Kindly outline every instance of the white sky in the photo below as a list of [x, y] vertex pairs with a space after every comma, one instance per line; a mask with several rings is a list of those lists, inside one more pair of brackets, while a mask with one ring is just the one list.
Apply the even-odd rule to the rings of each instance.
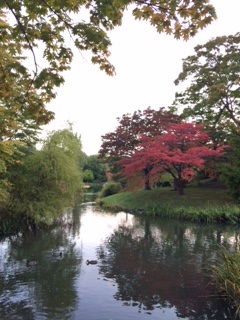
[[134, 20], [130, 12], [125, 14], [122, 25], [109, 33], [112, 42], [110, 62], [115, 66], [117, 74], [113, 77], [107, 76], [104, 72], [99, 70], [97, 65], [92, 65], [88, 53], [76, 53], [71, 70], [66, 73], [65, 83], [58, 91], [57, 98], [49, 104], [48, 109], [55, 112], [55, 120], [45, 127], [47, 131], [61, 129], [65, 127], [68, 120], [74, 124], [74, 132], [80, 133], [84, 152], [88, 155], [97, 154], [101, 145], [101, 135], [114, 131], [118, 123], [116, 119], [126, 113], [132, 113], [138, 109], [143, 110], [150, 106], [155, 109], [170, 106], [174, 99], [175, 92], [180, 90], [173, 83], [182, 69], [182, 59], [194, 53], [194, 47], [199, 44], [204, 44], [213, 37], [234, 34], [240, 31], [240, 0], [211, 0], [217, 11], [218, 19], [187, 42], [174, 39], [173, 36], [161, 35], [147, 22]]

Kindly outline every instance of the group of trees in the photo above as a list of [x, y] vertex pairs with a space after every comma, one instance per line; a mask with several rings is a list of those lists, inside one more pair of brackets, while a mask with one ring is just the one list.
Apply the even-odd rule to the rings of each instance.
[[88, 156], [85, 156], [82, 169], [83, 171], [83, 182], [97, 182], [99, 183], [106, 182], [107, 179], [106, 174], [106, 169], [107, 169], [106, 165], [102, 163], [98, 157], [98, 155], [92, 155]]
[[147, 183], [147, 188], [145, 182], [145, 189], [150, 189], [149, 177], [156, 175], [159, 180], [160, 175], [167, 172], [171, 175], [175, 183], [175, 188], [179, 191], [179, 195], [183, 195], [184, 186], [188, 182], [192, 180], [198, 169], [204, 169], [204, 166], [207, 160], [222, 155], [222, 148], [211, 149], [210, 138], [206, 132], [202, 131], [203, 128], [201, 124], [197, 125], [190, 123], [183, 122], [179, 124], [168, 124], [165, 131], [160, 135], [153, 137], [141, 137], [139, 148], [130, 158], [122, 158], [119, 162], [123, 167], [122, 173], [126, 177], [134, 175], [139, 172], [144, 172]]
[[[4, 231], [4, 227], [9, 231], [15, 231], [15, 228], [26, 227], [36, 228], [42, 225], [49, 225], [63, 212], [65, 207], [73, 206], [75, 201], [82, 191], [83, 182], [91, 182], [93, 181], [102, 182], [106, 181], [105, 167], [99, 160], [97, 155], [87, 156], [82, 150], [81, 137], [73, 132], [72, 124], [68, 123], [65, 129], [50, 132], [37, 148], [35, 144], [24, 145], [18, 146], [17, 157], [12, 159], [2, 177], [8, 182], [4, 192], [6, 202], [2, 197], [0, 213], [1, 214], [0, 233]], [[13, 222], [6, 228], [10, 216]], [[90, 173], [91, 179], [88, 178]]]
[[[0, 190], [1, 212], [15, 212], [29, 217], [34, 221], [42, 221], [47, 218], [42, 216], [44, 211], [48, 206], [49, 212], [53, 212], [58, 205], [54, 200], [49, 202], [50, 196], [66, 199], [70, 197], [79, 186], [80, 161], [82, 155], [80, 138], [75, 135], [70, 127], [65, 130], [52, 133], [44, 143], [41, 150], [36, 149], [39, 133], [43, 125], [47, 124], [54, 118], [54, 114], [47, 109], [47, 105], [56, 95], [56, 88], [64, 83], [64, 72], [70, 68], [73, 57], [73, 45], [79, 50], [90, 52], [92, 63], [96, 64], [109, 75], [115, 74], [114, 67], [109, 60], [111, 42], [108, 36], [108, 31], [121, 24], [124, 11], [131, 9], [133, 16], [137, 19], [148, 20], [158, 31], [173, 35], [177, 39], [181, 38], [186, 40], [211, 23], [216, 17], [215, 9], [207, 0], [195, 1], [184, 0], [180, 2], [168, 0], [158, 0], [153, 3], [148, 1], [128, 1], [116, 0], [107, 2], [85, 1], [55, 1], [41, 0], [36, 3], [30, 0], [20, 1], [16, 0], [4, 1], [0, 3], [1, 42], [0, 57], [0, 94], [1, 98], [0, 107]], [[172, 122], [179, 122], [179, 116], [165, 110], [159, 112], [165, 116], [161, 126], [155, 118], [155, 112], [150, 113], [149, 131], [146, 124], [145, 132], [149, 136], [155, 136], [165, 130], [164, 122], [170, 117]], [[137, 123], [132, 133], [136, 140], [129, 150], [130, 154], [139, 149], [135, 142], [144, 134], [143, 130], [137, 133], [137, 126], [143, 126]], [[85, 170], [90, 178], [99, 179], [102, 174], [85, 163]], [[228, 81], [234, 81], [234, 76], [237, 72], [238, 65], [231, 62], [228, 66], [231, 71], [231, 77]], [[149, 117], [140, 113], [135, 115], [145, 121]], [[226, 110], [230, 110], [232, 105], [228, 104], [221, 114], [225, 116]], [[232, 45], [236, 42], [233, 38]]]
[[[145, 189], [150, 189], [151, 180], [159, 180], [164, 172], [172, 176], [175, 189], [179, 189], [179, 194], [183, 194], [183, 187], [194, 178], [199, 170], [221, 176], [235, 198], [240, 200], [240, 181], [238, 175], [240, 163], [236, 152], [239, 142], [240, 114], [240, 57], [239, 53], [240, 47], [240, 32], [234, 35], [218, 37], [209, 41], [204, 45], [195, 46], [195, 55], [190, 56], [183, 60], [183, 70], [175, 81], [176, 86], [181, 82], [187, 83], [187, 87], [182, 93], [176, 93], [172, 107], [155, 110], [149, 108], [143, 111], [135, 111], [133, 115], [127, 114], [118, 119], [119, 124], [115, 131], [102, 135], [102, 144], [99, 153], [103, 162], [109, 163], [111, 169], [115, 176], [125, 181], [132, 177], [136, 181], [139, 176], [143, 176], [145, 183]], [[224, 164], [216, 165], [219, 156]], [[180, 108], [184, 109], [180, 115]]]
[[161, 175], [167, 173], [171, 175], [175, 184], [175, 188], [179, 190], [179, 194], [183, 194], [183, 190], [186, 183], [192, 180], [197, 170], [203, 170], [206, 163], [208, 164], [208, 172], [212, 165], [213, 159], [223, 155], [223, 146], [217, 146], [212, 140], [210, 136], [204, 129], [203, 124], [190, 123], [185, 121], [179, 116], [163, 108], [156, 110], [149, 107], [146, 110], [134, 112], [132, 116], [128, 114], [119, 119], [119, 125], [115, 131], [102, 136], [103, 140], [99, 155], [103, 162], [107, 162], [115, 178], [126, 181], [130, 178], [135, 180], [138, 184], [141, 177], [144, 181], [144, 186], [146, 190], [151, 189], [151, 183], [161, 180]]

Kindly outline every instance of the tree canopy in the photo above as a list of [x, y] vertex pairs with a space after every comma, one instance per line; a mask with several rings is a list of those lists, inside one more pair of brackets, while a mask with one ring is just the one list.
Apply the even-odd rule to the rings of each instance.
[[101, 162], [98, 156], [99, 155], [92, 155], [88, 156], [86, 154], [84, 158], [83, 171], [84, 176], [86, 174], [86, 170], [89, 174], [89, 170], [92, 173], [94, 182], [104, 182], [107, 180], [106, 173], [106, 165]]
[[99, 152], [100, 157], [108, 162], [112, 160], [118, 159], [123, 156], [131, 155], [138, 146], [140, 142], [140, 137], [143, 135], [150, 136], [154, 136], [160, 134], [170, 122], [180, 122], [180, 117], [172, 112], [164, 108], [160, 108], [156, 110], [150, 107], [146, 108], [148, 109], [142, 110], [138, 110], [131, 114], [129, 113], [122, 115], [122, 117], [117, 118], [119, 124], [115, 130], [102, 136], [102, 143]]
[[182, 82], [187, 83], [187, 88], [182, 92], [176, 94], [175, 105], [185, 107], [183, 113], [185, 117], [191, 117], [196, 120], [202, 122], [209, 127], [218, 128], [222, 130], [229, 131], [230, 123], [234, 126], [240, 127], [240, 93], [239, 89], [240, 69], [240, 32], [234, 35], [223, 36], [212, 39], [203, 45], [199, 45], [195, 47], [195, 54], [184, 59], [183, 62], [182, 71], [174, 82], [177, 85]]
[[72, 130], [71, 126], [65, 129], [51, 132], [44, 142], [41, 151], [34, 148], [25, 149], [25, 153], [20, 163], [14, 163], [9, 169], [9, 179], [11, 186], [9, 193], [9, 197], [10, 201], [6, 204], [6, 212], [11, 212], [12, 216], [17, 216], [22, 217], [27, 225], [50, 224], [57, 216], [62, 214], [64, 207], [73, 205], [76, 193], [81, 190], [82, 183], [81, 168], [80, 164], [82, 151], [81, 142], [79, 138]]
[[210, 139], [209, 135], [203, 129], [203, 124], [198, 124], [182, 122], [169, 124], [161, 135], [150, 137], [143, 136], [142, 139], [143, 143], [139, 147], [130, 157], [121, 159], [120, 162], [123, 167], [123, 176], [129, 176], [136, 175], [136, 173], [146, 170], [146, 168], [152, 168], [148, 173], [155, 174], [164, 171], [170, 173], [176, 182], [180, 195], [182, 195], [186, 182], [191, 181], [195, 173], [198, 169], [202, 169], [207, 158], [214, 157], [222, 155], [222, 148], [211, 149], [211, 145], [207, 145]]
[[[30, 88], [35, 88], [45, 102], [55, 97], [53, 90], [55, 86], [59, 86], [64, 81], [62, 73], [69, 69], [73, 56], [73, 46], [82, 51], [90, 51], [92, 55], [92, 62], [97, 65], [109, 75], [114, 74], [114, 68], [109, 60], [111, 42], [108, 36], [107, 32], [117, 26], [121, 25], [123, 14], [130, 7], [135, 18], [147, 20], [160, 32], [171, 34], [176, 38], [188, 39], [217, 18], [215, 10], [208, 0], [194, 1], [185, 0], [181, 1], [164, 0], [152, 2], [146, 0], [142, 1], [111, 0], [103, 2], [86, 0], [82, 1], [55, 1], [43, 0], [36, 2], [29, 0], [22, 1], [12, 0], [10, 1], [2, 1], [0, 5], [1, 38], [1, 61], [7, 57], [23, 61], [24, 56], [30, 53], [32, 62], [31, 79], [27, 84], [25, 92], [29, 92]], [[25, 78], [29, 76], [25, 73]]]
[[[121, 118], [117, 118], [119, 124], [115, 131], [105, 134], [102, 138], [102, 143], [101, 148], [99, 151], [99, 156], [103, 162], [107, 162], [110, 167], [110, 171], [115, 174], [120, 172], [120, 164], [119, 160], [126, 157], [130, 157], [135, 151], [139, 149], [139, 145], [142, 143], [141, 138], [144, 134], [144, 136], [152, 137], [161, 134], [170, 123], [178, 122], [180, 121], [180, 117], [171, 111], [161, 108], [155, 110], [150, 107], [146, 108], [148, 109], [135, 111], [133, 114], [124, 114]], [[148, 179], [149, 169], [151, 172], [151, 167], [147, 166], [144, 171], [146, 175], [145, 188], [149, 189], [150, 187]]]
[[240, 141], [240, 132], [236, 129], [229, 141], [229, 145], [226, 154], [226, 160], [218, 166], [218, 168], [221, 173], [221, 179], [227, 187], [229, 193], [233, 198], [239, 202], [240, 200], [240, 147], [239, 149]]

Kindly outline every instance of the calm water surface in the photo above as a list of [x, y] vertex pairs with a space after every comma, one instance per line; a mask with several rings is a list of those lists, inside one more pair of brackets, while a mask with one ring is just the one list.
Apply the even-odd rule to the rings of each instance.
[[[109, 213], [89, 202], [85, 202], [73, 210], [68, 210], [63, 218], [64, 224], [49, 231], [21, 235], [0, 239], [0, 320], [41, 320], [45, 319], [56, 320], [66, 319], [83, 320], [142, 320], [158, 320], [193, 319], [201, 320], [216, 319], [233, 319], [232, 312], [222, 299], [218, 298], [211, 282], [209, 267], [213, 264], [216, 258], [216, 252], [220, 244], [234, 250], [238, 239], [238, 228], [209, 226], [162, 219], [148, 219], [123, 212]], [[62, 257], [52, 257], [52, 251], [63, 251]], [[98, 259], [97, 265], [86, 265], [88, 259]], [[27, 259], [37, 261], [36, 265], [28, 267], [26, 263]]]

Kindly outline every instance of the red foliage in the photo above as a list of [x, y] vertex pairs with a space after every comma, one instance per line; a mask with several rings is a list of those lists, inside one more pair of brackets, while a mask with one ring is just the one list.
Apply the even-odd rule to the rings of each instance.
[[[117, 118], [119, 124], [115, 131], [102, 136], [102, 144], [99, 153], [99, 157], [102, 162], [108, 163], [111, 171], [119, 179], [120, 166], [119, 159], [132, 156], [136, 150], [139, 150], [139, 145], [142, 143], [141, 136], [153, 137], [162, 134], [169, 123], [176, 123], [181, 121], [179, 116], [163, 108], [159, 108], [159, 110], [155, 110], [150, 108], [142, 111], [140, 110], [136, 111], [132, 114], [124, 114], [121, 119]], [[145, 188], [150, 189], [149, 176], [149, 169], [147, 166], [144, 170], [145, 180]]]
[[164, 171], [170, 173], [177, 183], [180, 194], [183, 194], [183, 188], [186, 182], [191, 181], [196, 171], [203, 168], [206, 160], [213, 157], [217, 157], [223, 155], [223, 147], [212, 149], [210, 143], [210, 138], [207, 132], [203, 130], [203, 125], [197, 125], [194, 123], [171, 123], [162, 134], [154, 137], [150, 137], [142, 136], [141, 140], [142, 142], [137, 151], [135, 151], [130, 157], [121, 159], [119, 162], [123, 167], [123, 175], [127, 177], [133, 175], [137, 172], [146, 170], [146, 168], [150, 168], [149, 173], [154, 174]]
[[141, 111], [141, 110], [136, 111], [132, 114], [124, 114], [121, 119], [117, 118], [119, 124], [115, 131], [106, 134], [102, 136], [102, 144], [99, 153], [100, 158], [108, 162], [114, 161], [119, 158], [125, 156], [130, 156], [137, 148], [142, 139], [140, 139], [142, 135], [146, 136], [151, 137], [161, 134], [169, 123], [176, 122], [180, 122], [180, 117], [167, 110], [163, 108], [159, 108], [159, 110], [154, 110], [149, 107], [145, 110]]

